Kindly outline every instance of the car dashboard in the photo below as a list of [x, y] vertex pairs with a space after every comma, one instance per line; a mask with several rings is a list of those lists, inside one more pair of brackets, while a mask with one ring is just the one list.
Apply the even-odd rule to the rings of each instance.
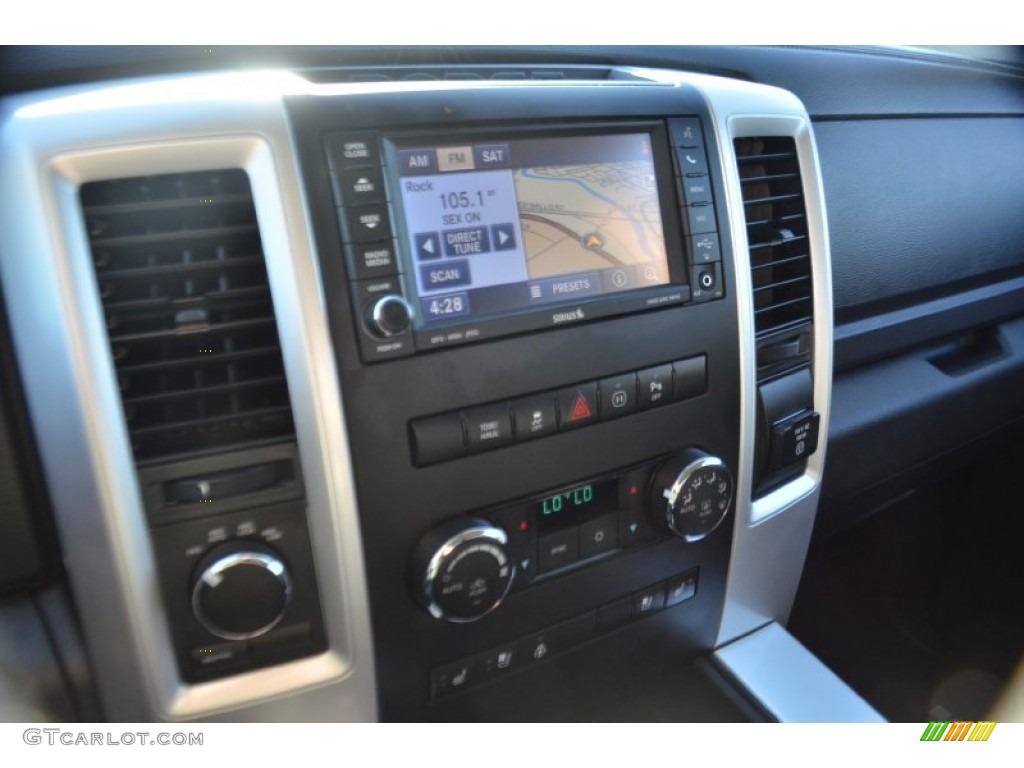
[[[40, 610], [44, 625], [63, 617], [67, 636], [53, 655], [77, 661], [101, 715], [108, 720], [880, 720], [882, 716], [786, 630], [813, 536], [849, 525], [898, 492], [899, 477], [1021, 415], [998, 383], [1021, 370], [1020, 199], [1021, 76], [1001, 73], [976, 115], [936, 114], [928, 74], [920, 107], [866, 104], [855, 84], [843, 98], [809, 89], [810, 105], [789, 89], [721, 70], [722, 51], [640, 52], [598, 65], [586, 49], [559, 63], [521, 52], [517, 63], [381, 65], [180, 73], [14, 92], [3, 101], [0, 269], [17, 397], [8, 408], [38, 460], [37, 504], [52, 509], [52, 533], [30, 502], [9, 524], [29, 551], [42, 539], [59, 548], [58, 596]], [[732, 51], [768, 69], [797, 51]], [[988, 387], [998, 392], [986, 408], [948, 405]], [[950, 165], [920, 188], [935, 146]], [[30, 562], [8, 579], [22, 588], [46, 568]], [[969, 259], [959, 248], [963, 215], [975, 221]], [[887, 66], [883, 56], [845, 52], [867, 66]]]

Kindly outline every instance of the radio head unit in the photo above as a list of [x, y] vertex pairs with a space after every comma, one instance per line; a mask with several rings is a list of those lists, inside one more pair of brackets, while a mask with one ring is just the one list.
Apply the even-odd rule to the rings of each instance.
[[[447, 131], [332, 135], [327, 142], [353, 286], [353, 300], [362, 330], [361, 347], [366, 361], [409, 355], [418, 351], [722, 297], [713, 202], [699, 120], [688, 118]], [[701, 234], [704, 253], [697, 254], [696, 234]], [[699, 138], [684, 150], [687, 135]]]
[[413, 147], [393, 145], [399, 192], [394, 201], [410, 293], [416, 297], [413, 307], [416, 328], [431, 329], [449, 321], [472, 322], [508, 315], [535, 313], [545, 322], [560, 315], [551, 308], [570, 305], [680, 281], [682, 274], [670, 275], [656, 165], [649, 131], [529, 138], [504, 136], [454, 143], [449, 139]]

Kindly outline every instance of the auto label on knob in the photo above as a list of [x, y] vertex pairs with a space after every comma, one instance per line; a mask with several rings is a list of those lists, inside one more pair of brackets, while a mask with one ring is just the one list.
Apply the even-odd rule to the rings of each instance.
[[732, 500], [733, 486], [731, 474], [721, 460], [712, 456], [692, 450], [686, 452], [666, 464], [659, 473], [663, 489], [661, 495], [665, 522], [670, 529], [688, 542], [696, 542], [710, 534], [725, 519]]
[[429, 557], [419, 599], [434, 617], [457, 623], [465, 623], [481, 618], [499, 605], [511, 586], [516, 571], [504, 547], [505, 533], [491, 526], [471, 524], [467, 527], [460, 526]]

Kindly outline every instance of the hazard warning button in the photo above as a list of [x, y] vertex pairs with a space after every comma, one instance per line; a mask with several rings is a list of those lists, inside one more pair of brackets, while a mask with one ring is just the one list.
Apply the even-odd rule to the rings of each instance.
[[559, 428], [565, 430], [587, 425], [597, 421], [597, 386], [596, 381], [560, 390], [557, 395], [557, 399], [559, 419]]

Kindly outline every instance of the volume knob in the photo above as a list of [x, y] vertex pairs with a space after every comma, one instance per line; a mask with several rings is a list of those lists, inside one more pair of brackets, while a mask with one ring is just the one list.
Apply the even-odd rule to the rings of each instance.
[[254, 542], [238, 541], [222, 544], [210, 551], [198, 564], [192, 590], [192, 607], [195, 618], [211, 635], [230, 640], [243, 640], [259, 636], [269, 631], [281, 621], [290, 602], [292, 590], [291, 580], [286, 567], [276, 552], [270, 548]]
[[386, 295], [375, 300], [369, 308], [367, 319], [368, 325], [373, 333], [384, 338], [400, 335], [409, 329], [411, 318], [411, 313], [409, 305], [400, 295]]

